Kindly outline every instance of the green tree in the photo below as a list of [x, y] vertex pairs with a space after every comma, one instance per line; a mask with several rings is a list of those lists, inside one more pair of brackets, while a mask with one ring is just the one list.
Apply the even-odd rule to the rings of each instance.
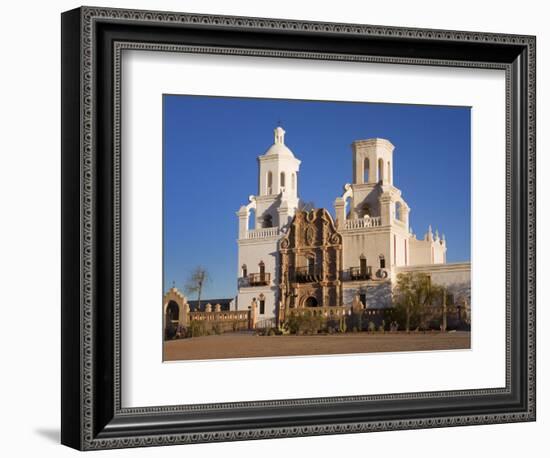
[[186, 293], [190, 295], [197, 293], [197, 297], [198, 301], [197, 310], [200, 310], [201, 301], [201, 297], [203, 289], [206, 283], [210, 281], [210, 276], [208, 272], [205, 268], [201, 266], [196, 266], [191, 272], [189, 276], [185, 285], [185, 289]]
[[437, 301], [441, 300], [443, 292], [443, 288], [433, 283], [430, 276], [427, 273], [398, 273], [396, 285], [394, 289], [394, 301], [396, 312], [405, 319], [405, 329], [408, 333], [412, 327], [426, 327], [431, 314], [431, 306]]

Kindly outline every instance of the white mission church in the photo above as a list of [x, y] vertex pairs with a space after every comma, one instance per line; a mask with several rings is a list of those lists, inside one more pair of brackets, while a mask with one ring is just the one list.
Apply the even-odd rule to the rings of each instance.
[[409, 225], [410, 208], [393, 180], [393, 156], [394, 146], [389, 140], [378, 138], [353, 141], [352, 146], [352, 183], [343, 185], [344, 192], [334, 200], [334, 219], [326, 209], [300, 209], [299, 182], [300, 161], [285, 143], [285, 132], [281, 126], [274, 129], [274, 143], [264, 154], [258, 157], [258, 190], [238, 212], [238, 292], [235, 310], [248, 310], [254, 300], [259, 320], [276, 320], [285, 307], [351, 306], [354, 300], [360, 299], [364, 307], [378, 310], [392, 306], [392, 288], [398, 273], [415, 271], [428, 273], [434, 282], [446, 287], [455, 296], [454, 300], [470, 304], [470, 263], [446, 263], [446, 237], [429, 228], [421, 240], [416, 238]]

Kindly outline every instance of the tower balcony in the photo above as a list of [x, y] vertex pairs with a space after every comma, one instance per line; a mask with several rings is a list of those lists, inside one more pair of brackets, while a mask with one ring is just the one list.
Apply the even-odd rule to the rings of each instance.
[[369, 280], [372, 278], [372, 266], [367, 266], [366, 268], [356, 267], [351, 267], [348, 269], [348, 273], [347, 277], [344, 277], [344, 280], [352, 281]]
[[246, 231], [246, 239], [260, 239], [279, 236], [280, 232], [279, 227], [269, 227], [267, 228], [262, 228], [250, 230]]
[[366, 217], [354, 219], [349, 219], [345, 220], [344, 225], [344, 229], [350, 230], [370, 228], [377, 227], [381, 226], [381, 217], [380, 216], [376, 217]]
[[238, 286], [241, 287], [266, 286], [269, 285], [271, 281], [271, 273], [265, 273], [259, 272], [261, 273], [250, 273], [245, 277], [241, 277], [238, 282]]

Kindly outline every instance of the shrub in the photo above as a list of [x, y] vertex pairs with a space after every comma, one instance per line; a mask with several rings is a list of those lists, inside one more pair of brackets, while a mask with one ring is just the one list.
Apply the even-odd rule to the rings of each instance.
[[203, 336], [207, 334], [206, 331], [204, 323], [200, 321], [192, 320], [194, 321], [191, 321], [187, 329], [186, 336], [191, 337], [198, 337]]
[[286, 322], [286, 326], [288, 330], [291, 334], [295, 334], [299, 335], [306, 334], [316, 334], [320, 331], [326, 327], [326, 320], [321, 316], [315, 316], [309, 313], [306, 313], [302, 315], [291, 315]]

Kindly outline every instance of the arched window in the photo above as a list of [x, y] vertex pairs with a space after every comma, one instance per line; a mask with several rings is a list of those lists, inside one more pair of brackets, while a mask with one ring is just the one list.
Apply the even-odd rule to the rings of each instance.
[[243, 264], [242, 267], [242, 277], [245, 278], [247, 277], [248, 273], [246, 264]]
[[267, 194], [272, 194], [273, 180], [273, 175], [271, 171], [270, 170], [267, 174]]
[[369, 204], [366, 203], [361, 206], [361, 217], [370, 216], [371, 216], [371, 212]]
[[291, 182], [292, 190], [295, 190], [296, 188], [296, 177], [295, 173], [292, 173], [291, 178]]
[[401, 202], [396, 202], [395, 205], [395, 216], [397, 220], [402, 221], [403, 221], [402, 215], [403, 211]]
[[273, 225], [272, 216], [268, 214], [263, 216], [263, 228], [269, 228], [273, 227]]
[[251, 208], [248, 217], [248, 225], [247, 229], [250, 230], [251, 230], [255, 229], [256, 221], [256, 210], [253, 208]]
[[265, 315], [265, 296], [262, 294], [260, 294], [258, 298], [259, 298], [259, 314], [263, 315], [264, 313]]
[[364, 183], [368, 183], [369, 181], [370, 166], [370, 162], [368, 158], [365, 158], [364, 161], [364, 167], [363, 171], [364, 173], [363, 180]]
[[392, 184], [392, 182], [391, 164], [389, 160], [387, 163], [387, 177], [388, 183]]
[[286, 173], [282, 172], [280, 174], [280, 187], [283, 188], [285, 187], [285, 174]]
[[384, 162], [382, 158], [381, 157], [378, 161], [378, 181], [382, 182], [384, 179]]
[[309, 296], [305, 301], [304, 305], [306, 306], [304, 307], [316, 307], [318, 306], [318, 302], [316, 298], [312, 296]]

